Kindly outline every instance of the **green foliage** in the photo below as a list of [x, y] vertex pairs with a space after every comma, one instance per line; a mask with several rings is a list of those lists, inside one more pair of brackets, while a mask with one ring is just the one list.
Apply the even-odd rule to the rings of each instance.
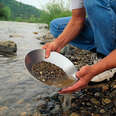
[[[24, 22], [39, 23], [47, 23], [49, 25], [50, 22], [54, 19], [60, 17], [64, 17], [71, 16], [71, 11], [69, 11], [69, 9], [65, 7], [64, 9], [64, 5], [63, 1], [58, 2], [54, 2], [47, 4], [44, 10], [41, 10], [29, 5], [24, 4], [16, 1], [17, 0], [0, 0], [0, 20], [8, 20]], [[67, 4], [66, 6], [68, 6]]]
[[32, 18], [32, 15], [35, 17], [39, 18], [41, 12], [42, 11], [32, 6], [28, 5], [18, 2], [15, 0], [0, 0], [0, 4], [1, 3], [10, 8], [11, 10], [11, 20], [15, 20], [17, 17], [20, 18], [25, 19], [23, 20], [27, 19], [28, 20], [31, 16]]
[[49, 3], [51, 4], [47, 4], [46, 9], [42, 11], [40, 15], [39, 22], [44, 23], [45, 23], [49, 24], [52, 20], [56, 18], [63, 17], [71, 16], [71, 11], [68, 11], [70, 10], [63, 7], [63, 3]]
[[11, 15], [11, 11], [9, 7], [5, 6], [2, 4], [0, 4], [0, 19], [3, 19], [1, 20], [6, 19], [8, 20], [9, 19]]

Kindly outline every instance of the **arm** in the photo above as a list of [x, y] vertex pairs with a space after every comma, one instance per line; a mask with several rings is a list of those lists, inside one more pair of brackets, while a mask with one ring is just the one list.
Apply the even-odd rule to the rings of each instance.
[[84, 23], [85, 17], [85, 9], [83, 8], [79, 8], [81, 9], [76, 9], [72, 10], [72, 18], [69, 22], [65, 29], [64, 30], [60, 36], [59, 34], [59, 37], [53, 41], [44, 45], [43, 48], [44, 50], [45, 48], [46, 53], [46, 57], [47, 59], [50, 55], [50, 52], [53, 51], [60, 52], [60, 51], [66, 44], [72, 40], [79, 34], [81, 29], [82, 29]]
[[116, 50], [113, 50], [110, 54], [96, 64], [95, 64], [91, 67], [95, 70], [93, 70], [93, 74], [96, 75], [101, 73], [109, 69], [116, 68]]
[[65, 29], [64, 30], [60, 36], [59, 34], [59, 36], [55, 41], [59, 43], [62, 43], [63, 47], [64, 46], [69, 42], [75, 38], [80, 32], [83, 26], [85, 19], [85, 9], [83, 8], [79, 8], [81, 9], [76, 9], [72, 10], [72, 18], [69, 22]]
[[85, 66], [81, 68], [79, 72], [76, 73], [77, 77], [79, 77], [79, 81], [72, 86], [62, 90], [58, 93], [62, 93], [60, 94], [64, 93], [68, 93], [76, 91], [86, 87], [89, 81], [95, 76], [109, 69], [116, 68], [116, 49], [113, 51], [107, 56], [103, 59], [97, 63], [93, 65], [89, 66]]

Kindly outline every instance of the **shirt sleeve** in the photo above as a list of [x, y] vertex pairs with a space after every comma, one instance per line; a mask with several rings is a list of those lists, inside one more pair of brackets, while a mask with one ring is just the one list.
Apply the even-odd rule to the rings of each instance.
[[83, 4], [83, 0], [71, 0], [71, 9], [78, 9], [83, 7], [84, 5]]

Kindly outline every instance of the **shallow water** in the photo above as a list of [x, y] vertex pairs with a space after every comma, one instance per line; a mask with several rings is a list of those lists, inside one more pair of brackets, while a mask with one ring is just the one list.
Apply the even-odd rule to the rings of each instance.
[[[52, 93], [52, 92], [57, 90], [56, 88], [47, 86], [48, 85], [43, 84], [39, 81], [35, 81], [26, 69], [24, 62], [25, 55], [32, 50], [35, 49], [41, 48], [40, 41], [35, 38], [39, 35], [37, 35], [32, 32], [39, 32], [39, 34], [43, 34], [43, 33], [48, 30], [42, 30], [44, 29], [39, 30], [39, 26], [41, 26], [41, 24], [34, 24], [22, 23], [10, 22], [6, 22], [2, 21], [4, 22], [0, 22], [0, 40], [12, 40], [16, 42], [17, 44], [18, 52], [17, 50], [17, 55], [13, 57], [6, 57], [0, 56], [0, 116], [17, 116], [23, 114], [33, 114], [33, 112], [37, 112], [35, 110], [38, 104], [37, 100], [38, 96], [45, 96]], [[9, 35], [14, 35], [14, 37], [13, 38], [9, 38]]]

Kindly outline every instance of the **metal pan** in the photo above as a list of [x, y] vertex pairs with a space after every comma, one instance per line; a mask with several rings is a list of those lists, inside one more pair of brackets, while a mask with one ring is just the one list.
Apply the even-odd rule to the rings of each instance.
[[[57, 66], [58, 66], [63, 69], [66, 74], [70, 77], [73, 77], [76, 81], [77, 79], [77, 78], [75, 74], [77, 70], [76, 69], [73, 63], [67, 58], [59, 53], [55, 52], [51, 52], [50, 56], [48, 57], [50, 58], [45, 58], [45, 50], [41, 49], [37, 49], [35, 50], [34, 50], [28, 53], [25, 58], [25, 64], [27, 69], [33, 76], [34, 77], [34, 76], [31, 71], [32, 65], [35, 64], [36, 64], [42, 61], [46, 61], [54, 64]], [[34, 78], [35, 79], [37, 80], [38, 79]]]

